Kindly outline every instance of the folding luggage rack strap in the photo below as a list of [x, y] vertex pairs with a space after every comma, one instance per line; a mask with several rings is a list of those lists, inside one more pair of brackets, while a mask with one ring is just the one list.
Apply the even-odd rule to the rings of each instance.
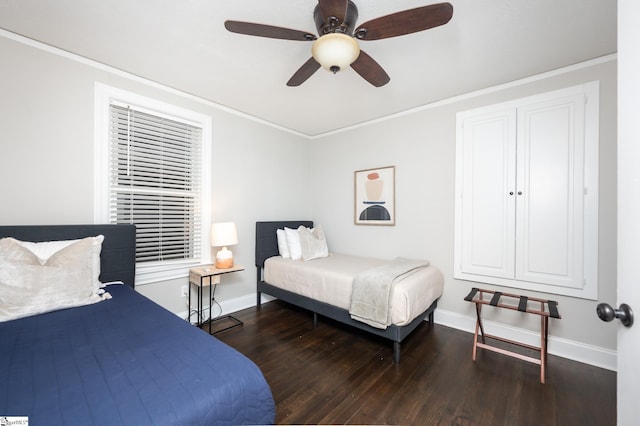
[[[477, 320], [475, 330], [472, 360], [475, 361], [478, 347], [540, 365], [540, 382], [545, 384], [545, 374], [547, 357], [548, 323], [549, 318], [561, 318], [555, 301], [536, 298], [476, 288], [472, 288], [464, 300], [475, 304]], [[540, 346], [534, 346], [485, 333], [481, 318], [482, 304], [541, 316], [541, 329]], [[495, 340], [537, 351], [540, 355], [539, 359], [487, 344], [485, 337]], [[477, 341], [480, 334], [481, 342]], [[531, 303], [532, 308], [528, 307]]]

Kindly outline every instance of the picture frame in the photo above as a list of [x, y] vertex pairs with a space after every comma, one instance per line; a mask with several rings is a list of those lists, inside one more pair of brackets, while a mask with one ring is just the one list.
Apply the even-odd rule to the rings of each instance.
[[385, 167], [375, 168], [360, 170], [354, 172], [354, 223], [357, 225], [374, 225], [395, 226], [395, 166], [387, 166]]

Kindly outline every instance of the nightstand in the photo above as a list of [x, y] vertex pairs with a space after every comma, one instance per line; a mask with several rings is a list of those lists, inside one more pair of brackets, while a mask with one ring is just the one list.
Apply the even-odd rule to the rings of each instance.
[[[208, 330], [210, 334], [215, 334], [243, 324], [243, 322], [230, 315], [221, 316], [214, 318], [211, 317], [212, 305], [215, 300], [215, 290], [218, 283], [219, 285], [221, 276], [226, 274], [245, 270], [244, 267], [236, 265], [230, 268], [224, 269], [218, 269], [211, 265], [206, 265], [198, 267], [191, 268], [189, 275], [188, 308], [190, 321], [191, 315], [191, 286], [197, 286], [197, 326], [203, 328], [204, 324], [208, 324], [209, 328]], [[210, 287], [209, 308], [209, 314], [206, 320], [203, 317], [203, 291], [205, 287]], [[232, 325], [217, 330], [212, 333], [211, 328], [211, 324], [223, 320], [232, 321]]]

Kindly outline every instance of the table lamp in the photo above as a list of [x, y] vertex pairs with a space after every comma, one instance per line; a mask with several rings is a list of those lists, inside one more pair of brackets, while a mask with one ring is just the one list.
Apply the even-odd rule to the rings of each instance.
[[211, 245], [214, 247], [222, 247], [222, 249], [216, 253], [215, 260], [215, 267], [219, 269], [227, 269], [233, 267], [233, 254], [227, 247], [238, 243], [236, 227], [234, 222], [223, 222], [221, 223], [216, 223], [212, 224], [211, 233]]

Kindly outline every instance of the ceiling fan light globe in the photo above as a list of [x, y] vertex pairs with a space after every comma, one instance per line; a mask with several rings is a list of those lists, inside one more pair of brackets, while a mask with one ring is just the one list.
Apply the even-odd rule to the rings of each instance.
[[322, 67], [334, 73], [338, 71], [346, 68], [352, 64], [358, 57], [360, 53], [359, 45], [355, 39], [348, 35], [340, 33], [330, 33], [325, 35], [314, 41], [312, 48], [312, 56]]

